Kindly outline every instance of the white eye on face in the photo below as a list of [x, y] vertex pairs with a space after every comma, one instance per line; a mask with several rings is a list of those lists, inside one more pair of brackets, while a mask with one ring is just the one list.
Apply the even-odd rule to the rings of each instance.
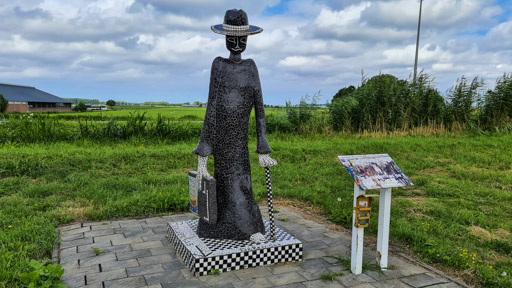
[[235, 44], [236, 44], [236, 39], [233, 37], [228, 37], [227, 40], [232, 43]]
[[247, 37], [241, 37], [240, 40], [241, 43], [246, 44], [247, 40]]

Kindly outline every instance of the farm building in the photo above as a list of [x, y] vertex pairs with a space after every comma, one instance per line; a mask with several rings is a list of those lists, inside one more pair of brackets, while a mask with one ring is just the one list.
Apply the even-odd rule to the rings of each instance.
[[7, 112], [70, 112], [72, 108], [71, 106], [71, 102], [35, 88], [35, 87], [11, 84], [6, 84], [0, 83], [0, 94], [2, 94], [4, 98], [8, 100], [8, 107]]

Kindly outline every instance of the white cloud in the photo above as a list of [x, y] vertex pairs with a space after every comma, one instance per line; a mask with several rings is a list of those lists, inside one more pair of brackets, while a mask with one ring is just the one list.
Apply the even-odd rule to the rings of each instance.
[[339, 26], [344, 26], [357, 23], [361, 17], [361, 13], [366, 9], [371, 6], [371, 2], [363, 2], [358, 5], [352, 5], [345, 9], [338, 11], [333, 11], [328, 8], [322, 9], [320, 13], [312, 24], [319, 26], [317, 27], [321, 28], [331, 28]]
[[224, 39], [219, 39], [213, 40], [210, 38], [194, 35], [191, 33], [180, 32], [166, 35], [155, 39], [154, 43], [148, 52], [143, 55], [141, 55], [143, 59], [156, 62], [162, 61], [172, 63], [181, 63], [191, 61], [199, 55], [204, 55], [223, 46], [225, 42]]
[[10, 55], [15, 54], [24, 54], [33, 53], [39, 49], [41, 45], [40, 43], [33, 43], [22, 38], [21, 35], [12, 35], [11, 39], [7, 40], [0, 40], [0, 54], [8, 54]]
[[45, 68], [37, 67], [29, 67], [22, 70], [16, 71], [11, 70], [7, 71], [4, 69], [0, 70], [0, 77], [10, 79], [40, 78], [46, 79], [51, 78], [57, 78], [62, 74], [58, 71], [51, 71]]
[[493, 50], [505, 50], [512, 51], [512, 20], [507, 22], [502, 23], [492, 28], [487, 34], [485, 38], [486, 43], [485, 47]]
[[[486, 0], [438, 0], [436, 1], [424, 1], [422, 12], [422, 25], [425, 27], [435, 27], [449, 29], [460, 29], [473, 28], [477, 25], [488, 21], [493, 17], [501, 13], [501, 9]], [[419, 5], [419, 1], [401, 0], [393, 1], [378, 1], [365, 11], [365, 18], [368, 22], [376, 25], [415, 29], [418, 21]]]

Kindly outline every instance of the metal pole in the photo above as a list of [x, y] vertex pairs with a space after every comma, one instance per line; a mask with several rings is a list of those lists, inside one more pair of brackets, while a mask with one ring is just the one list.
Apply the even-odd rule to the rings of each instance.
[[274, 219], [273, 210], [273, 197], [271, 180], [270, 175], [270, 169], [269, 167], [265, 167], [266, 177], [267, 192], [268, 200], [269, 219], [270, 221], [270, 236], [271, 240], [275, 241], [276, 240], [275, 229]]
[[419, 47], [420, 31], [421, 20], [422, 8], [422, 4], [423, 0], [420, 0], [420, 5], [419, 16], [417, 34], [416, 47], [415, 62], [414, 69], [414, 73], [413, 82], [417, 81], [416, 80], [417, 74], [418, 54]]

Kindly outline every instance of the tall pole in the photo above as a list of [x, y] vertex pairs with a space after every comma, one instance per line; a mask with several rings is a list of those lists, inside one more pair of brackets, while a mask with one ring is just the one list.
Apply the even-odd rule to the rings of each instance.
[[419, 46], [420, 32], [421, 19], [422, 9], [422, 4], [423, 0], [420, 0], [420, 5], [419, 16], [417, 33], [416, 48], [415, 58], [414, 73], [413, 82], [416, 82], [417, 73], [418, 55]]

